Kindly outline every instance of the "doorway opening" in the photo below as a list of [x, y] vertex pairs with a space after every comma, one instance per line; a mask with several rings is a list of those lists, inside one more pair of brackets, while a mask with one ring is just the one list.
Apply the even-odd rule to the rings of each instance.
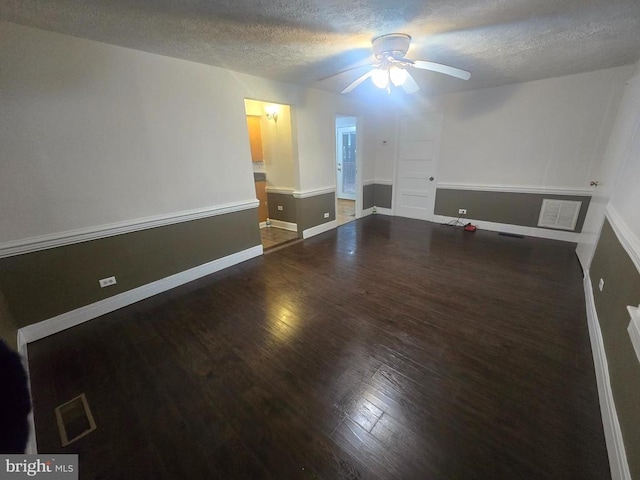
[[295, 174], [291, 116], [291, 107], [287, 105], [270, 103], [258, 100], [245, 99], [245, 110], [250, 143], [256, 197], [259, 201], [257, 221], [259, 225], [263, 250], [267, 251], [298, 239], [295, 206], [293, 195], [295, 183]]
[[336, 116], [335, 124], [336, 136], [336, 218], [338, 226], [345, 224], [356, 219], [356, 205], [358, 188], [357, 171], [357, 157], [358, 153], [357, 144], [357, 121], [356, 117], [346, 116]]

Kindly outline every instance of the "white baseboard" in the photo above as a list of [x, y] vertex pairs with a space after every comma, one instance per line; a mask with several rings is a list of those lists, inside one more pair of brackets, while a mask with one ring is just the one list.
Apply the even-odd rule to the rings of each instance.
[[[559, 231], [541, 228], [521, 226], [509, 224], [505, 224], [472, 219], [463, 217], [459, 220], [465, 224], [470, 222], [478, 227], [478, 229], [535, 237], [577, 243], [581, 237], [579, 233], [573, 232]], [[438, 215], [434, 215], [432, 222], [441, 223], [447, 223], [458, 218]]]
[[297, 232], [297, 224], [295, 223], [288, 222], [272, 219], [271, 220], [271, 226], [289, 231]]
[[391, 216], [395, 215], [392, 209], [388, 208], [379, 207], [375, 207], [376, 209], [376, 214], [386, 215]]
[[370, 207], [372, 208], [364, 209], [362, 212], [362, 216], [365, 216], [374, 214], [374, 208], [376, 210], [375, 214], [387, 215], [392, 216], [394, 215], [393, 210], [391, 209], [381, 207]]
[[60, 315], [19, 329], [18, 339], [26, 344], [41, 339], [98, 317], [134, 303], [237, 264], [263, 254], [263, 245], [253, 247], [150, 283]]
[[608, 366], [602, 335], [597, 314], [589, 272], [587, 271], [584, 277], [584, 284], [587, 318], [593, 356], [602, 418], [611, 472], [612, 480], [631, 480], [631, 475], [627, 461], [625, 449], [610, 382]]
[[305, 230], [303, 232], [303, 239], [306, 239], [333, 229], [337, 228], [337, 223], [336, 219], [331, 221], [327, 222]]

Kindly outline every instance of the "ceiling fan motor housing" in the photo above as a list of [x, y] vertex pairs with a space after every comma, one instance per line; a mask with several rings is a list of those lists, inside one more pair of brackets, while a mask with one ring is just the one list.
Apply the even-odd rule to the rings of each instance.
[[400, 33], [393, 33], [391, 34], [387, 34], [376, 37], [372, 40], [372, 47], [374, 55], [379, 61], [390, 56], [396, 59], [404, 58], [410, 46], [411, 37], [408, 35]]

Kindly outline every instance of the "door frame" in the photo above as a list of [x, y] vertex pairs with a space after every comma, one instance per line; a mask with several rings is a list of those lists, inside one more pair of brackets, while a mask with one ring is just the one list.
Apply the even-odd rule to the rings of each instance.
[[363, 135], [362, 120], [361, 116], [350, 114], [336, 113], [333, 120], [334, 142], [334, 148], [335, 156], [333, 160], [334, 181], [335, 191], [335, 203], [334, 208], [337, 215], [338, 203], [338, 186], [337, 169], [338, 147], [338, 128], [337, 119], [347, 117], [355, 119], [356, 147], [356, 160], [355, 213], [355, 219], [362, 218], [362, 165], [363, 143]]
[[[336, 163], [340, 161], [342, 164], [342, 169], [340, 173], [337, 172], [337, 164], [336, 167], [336, 194], [339, 198], [344, 198], [345, 193], [342, 190], [342, 185], [340, 180], [344, 178], [344, 165], [341, 146], [342, 146], [342, 136], [346, 133], [354, 133], [356, 138], [356, 143], [355, 147], [356, 151], [356, 157], [358, 153], [357, 139], [358, 137], [356, 125], [351, 125], [349, 126], [336, 126]], [[354, 177], [354, 193], [352, 194], [353, 198], [346, 198], [350, 200], [355, 200], [357, 193], [357, 179], [355, 178], [357, 175], [357, 157], [355, 163], [356, 169]], [[339, 193], [343, 195], [343, 197], [339, 197]]]

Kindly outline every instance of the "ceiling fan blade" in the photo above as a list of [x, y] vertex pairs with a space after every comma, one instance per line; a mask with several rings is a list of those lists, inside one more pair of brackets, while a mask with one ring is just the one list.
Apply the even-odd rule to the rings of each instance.
[[370, 67], [373, 65], [369, 64], [364, 64], [366, 65], [362, 65], [349, 68], [327, 76], [319, 79], [318, 81], [321, 81], [326, 80], [350, 71], [359, 69], [364, 68]]
[[341, 91], [341, 94], [345, 94], [350, 92], [360, 85], [362, 83], [372, 75], [373, 71], [374, 70], [370, 70], [370, 71], [359, 77], [353, 82], [346, 87], [346, 88]]
[[472, 74], [470, 72], [457, 68], [433, 62], [419, 60], [415, 60], [413, 64], [415, 68], [433, 71], [455, 77], [464, 80], [468, 80]]
[[402, 83], [402, 87], [407, 94], [411, 94], [417, 92], [419, 89], [419, 87], [415, 80], [407, 70], [407, 76], [403, 84]]

